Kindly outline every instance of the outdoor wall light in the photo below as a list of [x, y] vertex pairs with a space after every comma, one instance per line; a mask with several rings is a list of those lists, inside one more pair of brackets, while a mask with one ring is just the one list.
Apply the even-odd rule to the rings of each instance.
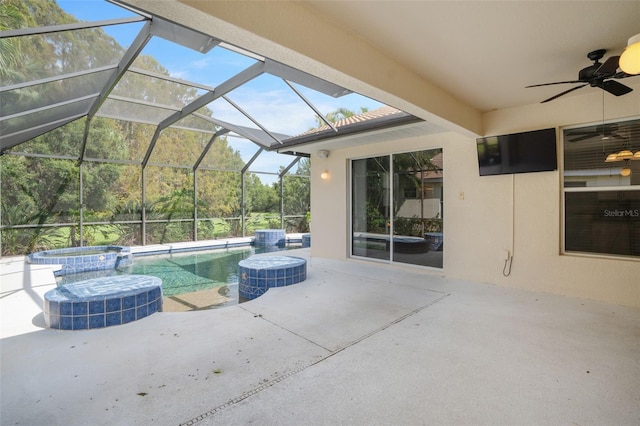
[[329, 153], [331, 153], [327, 150], [321, 150], [317, 151], [317, 153], [318, 158], [320, 158], [325, 159], [329, 157]]
[[619, 59], [619, 66], [622, 71], [628, 74], [636, 75], [640, 73], [640, 34], [635, 35], [628, 40], [627, 48], [623, 52]]
[[320, 174], [321, 179], [326, 180], [328, 179], [330, 175], [328, 171], [326, 170], [324, 171]]

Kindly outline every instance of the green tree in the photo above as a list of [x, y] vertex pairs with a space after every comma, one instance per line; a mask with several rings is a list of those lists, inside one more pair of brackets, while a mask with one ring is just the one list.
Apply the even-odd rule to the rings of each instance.
[[[15, 147], [0, 158], [2, 194], [1, 211], [3, 226], [63, 223], [58, 228], [40, 227], [35, 231], [2, 229], [3, 252], [10, 254], [24, 253], [36, 247], [51, 248], [58, 244], [68, 244], [69, 227], [78, 227], [81, 210], [84, 222], [140, 220], [142, 209], [142, 162], [157, 126], [148, 123], [157, 123], [167, 116], [156, 108], [108, 99], [101, 110], [103, 114], [130, 118], [139, 122], [93, 117], [83, 159], [82, 154], [85, 120], [78, 120]], [[147, 224], [153, 241], [180, 240], [191, 237], [192, 222], [175, 222], [194, 217], [194, 174], [191, 168], [209, 140], [210, 134], [179, 128], [198, 124], [196, 119], [189, 117], [163, 131], [158, 139], [145, 172], [147, 217], [174, 222], [170, 224]], [[2, 39], [0, 54], [0, 84], [4, 85], [62, 75], [117, 63], [125, 51], [115, 40], [98, 28]], [[215, 140], [196, 175], [198, 217], [226, 219], [239, 216], [241, 208], [240, 171], [245, 165], [239, 152], [233, 149], [224, 136]], [[81, 94], [95, 93], [101, 76], [91, 74], [83, 77], [70, 78], [1, 93], [4, 115], [26, 111], [55, 102], [74, 99]], [[199, 97], [198, 90], [189, 86], [127, 71], [111, 94], [181, 108]], [[76, 18], [64, 12], [53, 0], [0, 0], [0, 26], [7, 29], [45, 26], [77, 22]], [[257, 175], [247, 174], [246, 195], [248, 212], [279, 212], [279, 192], [273, 187], [262, 183]], [[169, 76], [169, 72], [154, 57], [140, 55], [133, 66]], [[122, 225], [123, 238], [129, 241], [139, 241], [131, 235], [137, 225]], [[41, 112], [54, 118], [60, 112], [54, 109]], [[212, 116], [211, 110], [204, 106], [197, 113]], [[83, 181], [82, 209], [80, 209], [80, 173]], [[53, 240], [63, 234], [67, 235], [67, 243]], [[117, 160], [125, 164], [113, 164], [108, 160]], [[46, 158], [51, 155], [64, 158]]]
[[[299, 162], [296, 171], [292, 174], [288, 174], [283, 177], [283, 214], [286, 216], [296, 216], [293, 218], [288, 218], [287, 222], [292, 231], [299, 232], [307, 232], [309, 228], [310, 202], [310, 172], [311, 164], [308, 158], [302, 158]], [[280, 195], [280, 183], [276, 182], [273, 186], [276, 192]]]
[[304, 158], [299, 161], [297, 171], [292, 175], [288, 175], [283, 178], [283, 187], [284, 213], [288, 215], [305, 215], [310, 209], [310, 162], [308, 158]]
[[274, 213], [279, 212], [280, 208], [279, 194], [274, 187], [268, 185], [264, 185], [256, 174], [250, 173], [245, 174], [245, 197], [247, 208], [247, 212]]
[[[344, 107], [340, 107], [335, 110], [330, 112], [325, 115], [325, 119], [331, 123], [335, 123], [339, 121], [353, 116], [357, 114], [368, 112], [368, 108], [364, 107], [360, 107], [360, 112], [357, 113]], [[326, 123], [320, 117], [316, 117], [316, 128], [323, 126]]]
[[[4, 85], [14, 81], [23, 80], [25, 77], [23, 71], [25, 66], [21, 61], [23, 45], [21, 38], [14, 37], [0, 39], [0, 85]], [[0, 31], [16, 29], [31, 26], [33, 21], [24, 2], [20, 0], [4, 0], [0, 2]]]

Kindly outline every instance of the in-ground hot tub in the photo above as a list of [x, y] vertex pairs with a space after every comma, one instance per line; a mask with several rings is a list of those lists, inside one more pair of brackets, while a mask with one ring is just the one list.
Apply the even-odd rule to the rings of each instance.
[[28, 262], [32, 264], [40, 264], [61, 265], [61, 269], [54, 272], [56, 276], [109, 269], [114, 269], [120, 266], [129, 265], [132, 261], [132, 255], [129, 247], [119, 246], [89, 246], [85, 247], [78, 247], [50, 250], [32, 253], [27, 256]]
[[108, 277], [96, 278], [63, 285], [45, 293], [44, 310], [45, 322], [48, 328], [67, 330], [82, 330], [100, 328], [123, 324], [144, 318], [162, 309], [162, 280], [156, 277], [141, 275], [120, 275]]
[[242, 260], [238, 263], [239, 286], [238, 290], [240, 298], [250, 300], [258, 297], [265, 293], [269, 288], [286, 286], [306, 280], [306, 260], [301, 258], [290, 256], [252, 256], [246, 259]]

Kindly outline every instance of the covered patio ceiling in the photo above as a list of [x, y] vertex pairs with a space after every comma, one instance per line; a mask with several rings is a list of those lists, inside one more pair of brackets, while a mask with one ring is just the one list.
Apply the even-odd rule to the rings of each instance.
[[[35, 28], [14, 28], [0, 32], [0, 41], [16, 41], [34, 48], [58, 43], [65, 48], [75, 49], [73, 40], [82, 40], [90, 44], [92, 37], [106, 37], [121, 45], [120, 53], [92, 61], [90, 67], [80, 67], [74, 63], [62, 63], [59, 55], [56, 62], [37, 72], [23, 73], [16, 69], [3, 74], [0, 89], [0, 155], [20, 150], [20, 145], [38, 136], [76, 120], [86, 118], [84, 136], [79, 160], [87, 159], [87, 147], [92, 121], [97, 117], [145, 124], [153, 128], [144, 156], [135, 160], [145, 166], [150, 161], [155, 145], [164, 129], [173, 128], [210, 135], [210, 142], [222, 135], [250, 140], [258, 146], [258, 152], [274, 150], [300, 155], [294, 146], [328, 138], [423, 121], [400, 110], [387, 107], [384, 114], [365, 114], [370, 110], [386, 106], [342, 87], [270, 59], [236, 47], [221, 40], [141, 11], [109, 3], [109, 17], [96, 21], [81, 21]], [[161, 63], [153, 68], [146, 57], [164, 48], [185, 52], [198, 52], [201, 62], [193, 66], [209, 68], [207, 81], [195, 81], [172, 72]], [[361, 119], [335, 124], [326, 116], [333, 111], [348, 109], [347, 105], [360, 105]], [[206, 155], [209, 144], [203, 144], [202, 158]]]

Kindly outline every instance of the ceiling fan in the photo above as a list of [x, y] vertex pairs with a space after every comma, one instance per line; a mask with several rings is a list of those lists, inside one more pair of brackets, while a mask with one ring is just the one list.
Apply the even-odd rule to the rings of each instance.
[[631, 92], [633, 89], [623, 84], [611, 79], [619, 79], [634, 76], [620, 71], [618, 73], [619, 56], [610, 56], [603, 64], [600, 61], [606, 53], [606, 49], [599, 49], [588, 53], [587, 57], [595, 63], [579, 71], [578, 80], [555, 82], [526, 86], [526, 88], [560, 84], [571, 84], [582, 83], [581, 85], [573, 87], [549, 98], [542, 101], [541, 103], [545, 103], [588, 85], [592, 87], [598, 87], [616, 96], [620, 96]]
[[612, 123], [608, 124], [602, 124], [586, 129], [582, 129], [568, 130], [566, 133], [569, 142], [577, 142], [594, 138], [605, 139], [613, 138], [614, 139], [624, 140], [625, 138], [621, 135], [617, 133], [619, 127], [617, 123]]

